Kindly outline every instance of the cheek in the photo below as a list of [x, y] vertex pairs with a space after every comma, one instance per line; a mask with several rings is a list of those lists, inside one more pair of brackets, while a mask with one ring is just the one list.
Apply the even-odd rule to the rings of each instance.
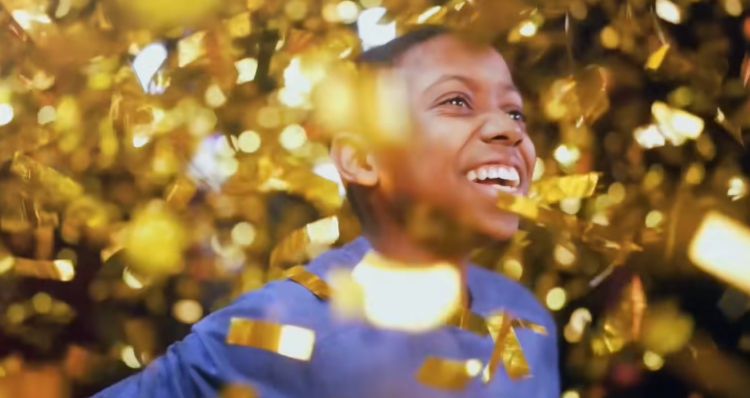
[[524, 141], [520, 148], [521, 155], [526, 166], [527, 177], [531, 177], [533, 174], [536, 161], [536, 153], [535, 146], [531, 140], [527, 137]]

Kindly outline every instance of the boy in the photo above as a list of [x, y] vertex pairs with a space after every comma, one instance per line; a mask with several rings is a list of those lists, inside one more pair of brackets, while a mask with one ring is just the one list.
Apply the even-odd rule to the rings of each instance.
[[[452, 264], [461, 276], [461, 295], [466, 311], [484, 318], [503, 310], [510, 314], [496, 333], [487, 333], [486, 327], [467, 327], [467, 318], [419, 335], [377, 328], [363, 323], [339, 324], [332, 318], [326, 295], [291, 280], [276, 282], [246, 295], [195, 325], [191, 334], [140, 373], [102, 392], [96, 397], [216, 397], [228, 384], [250, 385], [260, 398], [320, 397], [325, 398], [502, 397], [551, 398], [559, 396], [555, 326], [550, 316], [526, 289], [494, 273], [466, 264], [470, 250], [494, 240], [509, 240], [518, 229], [518, 217], [499, 210], [495, 204], [498, 190], [521, 196], [529, 190], [536, 152], [526, 133], [521, 99], [503, 57], [492, 48], [469, 42], [439, 27], [424, 27], [362, 54], [360, 63], [387, 66], [404, 78], [413, 129], [406, 146], [389, 146], [386, 150], [367, 143], [361, 136], [339, 135], [332, 141], [331, 154], [351, 197], [362, 226], [363, 236], [346, 245], [318, 256], [305, 269], [325, 281], [333, 268], [353, 269], [368, 252], [402, 263], [426, 264], [439, 262]], [[315, 332], [315, 340], [309, 360], [294, 359], [269, 349], [227, 344], [230, 325], [238, 318], [306, 328]], [[422, 369], [428, 358], [461, 361], [477, 359], [484, 364], [495, 362], [495, 366], [456, 388], [437, 388], [419, 378], [440, 378], [439, 369]], [[425, 233], [419, 222], [435, 225], [440, 233]], [[516, 341], [499, 351], [497, 342]]]

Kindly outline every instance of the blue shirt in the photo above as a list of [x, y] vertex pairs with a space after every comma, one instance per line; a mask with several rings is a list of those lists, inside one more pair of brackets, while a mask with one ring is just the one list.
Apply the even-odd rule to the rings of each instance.
[[[456, 360], [478, 359], [487, 364], [496, 346], [491, 334], [482, 335], [456, 326], [445, 326], [425, 334], [414, 334], [378, 329], [363, 323], [342, 323], [331, 316], [328, 302], [317, 297], [303, 285], [290, 280], [271, 282], [259, 290], [247, 293], [228, 306], [210, 315], [194, 326], [191, 333], [183, 341], [173, 344], [164, 356], [156, 360], [141, 372], [99, 393], [95, 398], [145, 398], [150, 397], [179, 398], [216, 397], [226, 385], [241, 384], [252, 387], [260, 398], [421, 398], [495, 397], [512, 398], [558, 398], [560, 393], [555, 324], [548, 312], [524, 287], [493, 272], [470, 265], [467, 272], [468, 288], [471, 294], [470, 310], [484, 318], [503, 310], [524, 322], [513, 324], [519, 326], [533, 324], [537, 327], [513, 327], [510, 333], [515, 333], [530, 371], [528, 375], [509, 374], [502, 361], [488, 382], [483, 381], [481, 375], [469, 381], [462, 389], [452, 390], [426, 385], [415, 377], [428, 357]], [[310, 361], [290, 358], [269, 350], [225, 343], [231, 318], [243, 318], [303, 327], [315, 331], [315, 343]], [[307, 264], [307, 270], [324, 279], [333, 267], [353, 268], [372, 247], [366, 239], [359, 238], [344, 246], [324, 253]], [[520, 355], [506, 350], [506, 355]]]

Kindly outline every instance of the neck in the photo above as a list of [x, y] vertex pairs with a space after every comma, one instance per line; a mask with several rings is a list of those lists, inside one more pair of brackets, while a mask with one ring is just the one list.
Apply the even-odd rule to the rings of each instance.
[[363, 230], [363, 234], [371, 244], [375, 250], [389, 258], [398, 261], [406, 263], [423, 264], [427, 263], [446, 262], [462, 267], [468, 263], [468, 253], [437, 253], [424, 245], [417, 242], [405, 233], [394, 229], [394, 230], [387, 232], [383, 230], [379, 231]]

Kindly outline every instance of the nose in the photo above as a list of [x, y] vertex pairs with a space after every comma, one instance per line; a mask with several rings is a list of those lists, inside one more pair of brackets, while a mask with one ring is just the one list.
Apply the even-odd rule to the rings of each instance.
[[506, 112], [498, 110], [493, 112], [488, 112], [480, 131], [481, 139], [487, 143], [496, 143], [511, 146], [519, 146], [525, 140], [526, 135], [519, 123], [511, 118]]

